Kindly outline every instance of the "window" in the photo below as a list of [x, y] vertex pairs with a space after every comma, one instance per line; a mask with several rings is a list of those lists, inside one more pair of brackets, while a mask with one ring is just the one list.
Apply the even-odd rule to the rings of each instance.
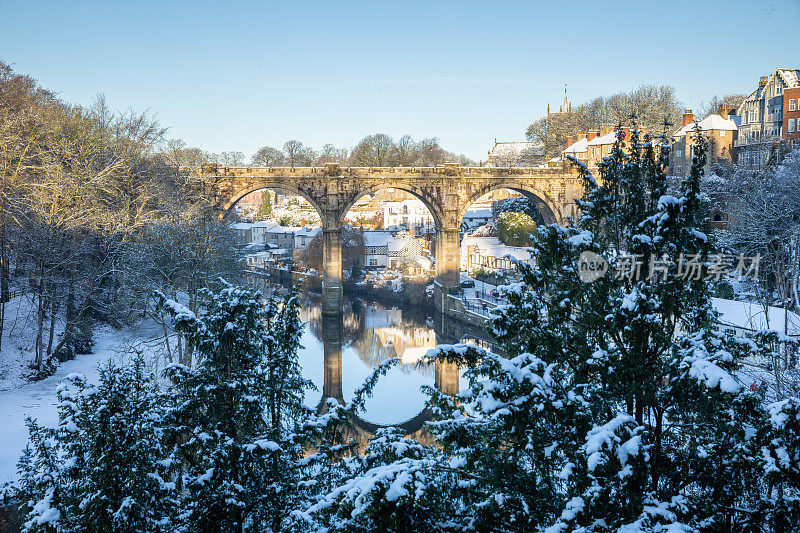
[[720, 137], [725, 137], [726, 135], [726, 131], [722, 130], [721, 132], [720, 130]]
[[777, 88], [776, 89], [775, 94], [777, 95], [781, 95], [783, 92], [783, 87], [779, 85], [775, 87]]
[[793, 118], [788, 120], [788, 132], [791, 133], [795, 132], [795, 118], [794, 120]]
[[788, 102], [788, 110], [791, 111], [795, 111], [796, 109], [796, 100], [794, 99], [790, 99]]

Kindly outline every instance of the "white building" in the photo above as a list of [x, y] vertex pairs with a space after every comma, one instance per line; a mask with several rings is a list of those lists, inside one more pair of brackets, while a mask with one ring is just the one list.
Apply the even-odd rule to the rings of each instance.
[[262, 244], [267, 243], [265, 236], [266, 231], [277, 225], [273, 222], [265, 220], [263, 220], [254, 223], [251, 228], [251, 242]]
[[363, 265], [368, 268], [385, 268], [388, 263], [388, 241], [393, 238], [391, 232], [383, 230], [368, 230], [363, 232], [364, 246], [364, 256]]
[[306, 226], [296, 231], [294, 235], [294, 250], [305, 250], [314, 238], [321, 233], [322, 229], [321, 227]]
[[481, 268], [488, 271], [503, 271], [508, 272], [513, 271], [516, 262], [530, 262], [531, 256], [528, 248], [507, 246], [501, 242], [497, 236], [483, 236], [467, 235], [462, 239], [460, 251], [460, 270], [469, 273]]
[[383, 204], [384, 228], [392, 226], [401, 226], [407, 229], [414, 229], [416, 233], [423, 233], [431, 231], [435, 228], [434, 220], [430, 212], [420, 199], [408, 199], [397, 202], [387, 202]]

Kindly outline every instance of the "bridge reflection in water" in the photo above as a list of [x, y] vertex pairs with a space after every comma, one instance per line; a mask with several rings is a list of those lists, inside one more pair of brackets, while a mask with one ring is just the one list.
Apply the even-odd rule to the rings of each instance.
[[[388, 358], [395, 357], [400, 359], [401, 365], [382, 378], [376, 390], [376, 402], [381, 404], [375, 413], [368, 400], [366, 417], [355, 420], [356, 430], [360, 433], [371, 434], [381, 427], [390, 425], [399, 428], [406, 434], [418, 433], [430, 417], [430, 412], [423, 408], [424, 402], [418, 390], [423, 383], [433, 384], [438, 390], [453, 395], [459, 390], [460, 378], [459, 368], [454, 364], [438, 362], [431, 366], [416, 365], [417, 360], [438, 344], [451, 344], [463, 341], [484, 344], [488, 342], [486, 332], [440, 315], [433, 317], [433, 328], [421, 321], [403, 315], [402, 311], [395, 309], [384, 309], [379, 306], [355, 304], [353, 311], [335, 315], [322, 313], [319, 306], [309, 303], [302, 310], [309, 332], [316, 339], [304, 338], [305, 347], [315, 340], [321, 341], [323, 355], [322, 392], [318, 405], [321, 410], [329, 397], [343, 404], [350, 398], [345, 398], [345, 392], [352, 391], [371, 370]], [[305, 366], [319, 364], [319, 352], [313, 348], [300, 361]], [[404, 420], [387, 420], [387, 413], [380, 411], [402, 412]], [[313, 368], [303, 368], [306, 377], [320, 376]], [[421, 410], [408, 419], [409, 408], [419, 404]], [[343, 362], [343, 349], [348, 353]], [[361, 364], [351, 356], [356, 354]]]

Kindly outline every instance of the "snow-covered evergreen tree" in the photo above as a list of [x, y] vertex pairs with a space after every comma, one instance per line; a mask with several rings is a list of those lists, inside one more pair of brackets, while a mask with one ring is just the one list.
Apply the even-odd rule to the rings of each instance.
[[164, 299], [164, 304], [174, 317], [175, 327], [193, 341], [201, 361], [196, 368], [173, 364], [166, 371], [174, 386], [171, 409], [168, 415], [175, 455], [183, 470], [181, 486], [183, 496], [180, 515], [180, 531], [281, 531], [291, 511], [298, 508], [304, 490], [300, 477], [307, 467], [303, 459], [303, 439], [296, 430], [312, 414], [302, 403], [303, 391], [310, 384], [301, 377], [297, 357], [301, 329], [296, 296], [292, 294], [280, 305], [270, 299], [265, 306], [260, 294], [224, 283], [219, 292], [203, 291], [203, 311], [197, 315], [176, 302]]
[[169, 464], [164, 453], [160, 423], [164, 411], [154, 378], [146, 373], [143, 360], [138, 356], [130, 366], [118, 367], [111, 363], [100, 369], [99, 385], [91, 386], [81, 374], [67, 376], [58, 389], [59, 426], [46, 429], [29, 420], [30, 442], [19, 464], [21, 478], [18, 484], [19, 495], [27, 501], [30, 509], [25, 525], [25, 531], [67, 532], [81, 531], [154, 532], [170, 530], [176, 488], [169, 480]]
[[[534, 247], [536, 266], [521, 266], [523, 282], [509, 288], [509, 305], [500, 308], [491, 326], [504, 351], [503, 356], [467, 346], [440, 346], [437, 357], [467, 365], [470, 387], [453, 399], [432, 389], [430, 406], [437, 418], [431, 426], [443, 450], [423, 458], [405, 457], [368, 471], [331, 492], [326, 509], [333, 530], [361, 531], [378, 523], [388, 530], [405, 530], [396, 523], [376, 522], [374, 516], [413, 517], [416, 529], [438, 531], [759, 531], [766, 523], [783, 532], [797, 515], [798, 497], [791, 464], [798, 443], [793, 402], [773, 406], [771, 418], [763, 408], [763, 392], [744, 385], [738, 375], [741, 360], [761, 354], [763, 338], [746, 339], [716, 332], [710, 296], [717, 253], [707, 231], [707, 208], [700, 190], [707, 145], [700, 134], [693, 148], [692, 171], [673, 195], [667, 192], [668, 143], [637, 134], [635, 126], [628, 142], [621, 131], [609, 157], [602, 162], [598, 181], [582, 166], [586, 195], [580, 202], [582, 217], [579, 225], [542, 227]], [[584, 269], [589, 262], [609, 266], [605, 275], [596, 276]], [[447, 521], [430, 502], [452, 505]]]

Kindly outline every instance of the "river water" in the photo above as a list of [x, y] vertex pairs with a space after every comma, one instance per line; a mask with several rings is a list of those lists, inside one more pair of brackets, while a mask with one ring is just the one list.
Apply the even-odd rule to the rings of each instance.
[[301, 316], [305, 326], [301, 342], [303, 347], [299, 352], [299, 360], [305, 377], [313, 382], [317, 389], [306, 392], [306, 404], [312, 406], [317, 406], [325, 395], [346, 402], [351, 399], [354, 392], [379, 364], [387, 359], [397, 357], [402, 364], [393, 368], [379, 380], [372, 397], [367, 400], [362, 418], [369, 422], [382, 425], [396, 424], [412, 418], [423, 409], [427, 396], [419, 389], [424, 385], [435, 385], [436, 370], [433, 365], [419, 365], [418, 360], [437, 344], [437, 336], [431, 323], [432, 319], [426, 315], [357, 300], [346, 300], [341, 319], [322, 316], [320, 302], [308, 296], [302, 301]]

